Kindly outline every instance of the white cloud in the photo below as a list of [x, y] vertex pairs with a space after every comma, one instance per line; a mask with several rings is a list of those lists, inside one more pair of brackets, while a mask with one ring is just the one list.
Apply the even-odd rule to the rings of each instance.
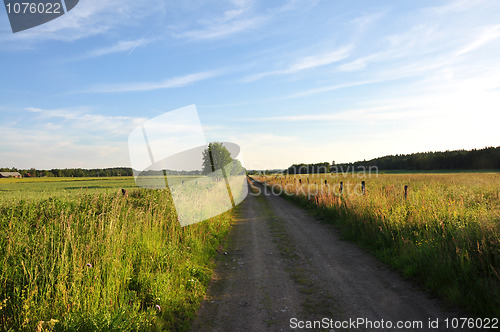
[[294, 149], [304, 146], [299, 136], [282, 135], [265, 132], [255, 132], [251, 133], [245, 132], [229, 136], [228, 141], [238, 144], [241, 148], [241, 156], [247, 169], [265, 169], [275, 167], [286, 167], [290, 164], [289, 160], [295, 157], [290, 155], [291, 149], [284, 149], [283, 146], [294, 147]]
[[126, 52], [130, 54], [139, 47], [144, 47], [154, 41], [154, 39], [146, 39], [145, 36], [143, 38], [132, 40], [122, 40], [118, 42], [111, 46], [99, 48], [90, 51], [86, 54], [82, 56], [75, 59], [75, 60], [79, 60], [103, 56], [115, 53]]
[[[57, 128], [61, 128], [71, 136], [73, 131], [81, 133], [101, 132], [106, 136], [112, 135], [115, 136], [125, 135], [146, 120], [144, 118], [123, 116], [115, 116], [91, 113], [88, 107], [81, 107], [54, 109], [44, 109], [33, 107], [27, 107], [25, 110], [35, 114], [35, 117], [39, 120], [44, 120], [39, 122], [41, 125], [48, 124], [47, 130]], [[41, 127], [37, 125], [37, 131]]]
[[283, 12], [297, 10], [304, 10], [304, 8], [317, 6], [316, 5], [321, 1], [319, 0], [289, 0], [281, 7], [280, 7], [276, 10], [276, 14], [278, 15]]
[[457, 55], [462, 55], [473, 51], [483, 46], [500, 37], [500, 25], [497, 25], [484, 28], [482, 32], [476, 40], [467, 45], [457, 52]]
[[368, 61], [374, 57], [368, 56], [364, 57], [363, 57], [355, 59], [355, 60], [348, 63], [342, 64], [344, 65], [339, 66], [339, 70], [348, 72], [351, 71], [357, 71], [363, 69], [367, 66]]
[[423, 11], [428, 12], [435, 14], [441, 15], [459, 12], [463, 12], [467, 10], [471, 10], [473, 8], [485, 2], [481, 0], [472, 1], [466, 0], [456, 0], [440, 6], [430, 7]]
[[269, 121], [307, 122], [342, 121], [365, 122], [373, 123], [373, 121], [388, 121], [402, 119], [406, 119], [422, 115], [421, 111], [408, 106], [396, 105], [398, 106], [375, 107], [334, 111], [327, 113], [284, 116], [269, 117], [254, 119], [248, 119], [246, 120]]
[[349, 56], [350, 47], [345, 47], [335, 51], [317, 55], [304, 57], [305, 58], [300, 59], [289, 68], [284, 71], [284, 73], [295, 73], [304, 70], [322, 66], [328, 65], [332, 63], [337, 62], [346, 58]]
[[204, 80], [218, 76], [222, 73], [219, 72], [211, 71], [190, 74], [183, 76], [171, 78], [157, 82], [141, 82], [125, 83], [107, 84], [97, 85], [85, 90], [72, 92], [75, 93], [112, 93], [135, 92], [140, 92], [182, 87]]
[[337, 50], [315, 55], [303, 57], [297, 60], [288, 67], [282, 70], [271, 71], [253, 74], [243, 78], [243, 82], [250, 82], [255, 81], [261, 79], [265, 77], [276, 75], [285, 75], [294, 74], [306, 70], [312, 69], [318, 67], [329, 65], [336, 62], [343, 60], [349, 57], [349, 53], [351, 49], [350, 45]]
[[44, 109], [36, 107], [29, 107], [24, 109], [32, 114], [24, 117], [22, 121], [0, 125], [0, 131], [9, 137], [9, 143], [0, 152], [0, 160], [9, 165], [21, 168], [59, 168], [72, 167], [92, 168], [126, 166], [130, 164], [127, 146], [127, 137], [133, 129], [145, 121], [143, 118], [135, 117], [106, 115], [93, 113], [86, 107], [63, 108], [57, 109]]
[[67, 168], [94, 168], [124, 166], [128, 166], [130, 163], [127, 150], [126, 141], [107, 140], [105, 136], [99, 137], [83, 134], [70, 136], [66, 133], [57, 130], [44, 128], [33, 128], [29, 129], [0, 126], [0, 130], [3, 134], [8, 135], [12, 142], [7, 148], [0, 151], [0, 158], [4, 166], [28, 169], [34, 167], [38, 169]]
[[207, 40], [223, 38], [247, 30], [254, 29], [259, 26], [265, 21], [264, 17], [253, 17], [255, 18], [233, 20], [226, 22], [214, 24], [210, 24], [202, 29], [198, 29], [187, 31], [180, 33], [174, 34], [175, 37], [181, 38], [185, 38], [193, 40]]
[[361, 81], [355, 81], [347, 83], [335, 84], [330, 85], [306, 90], [299, 92], [283, 97], [283, 99], [298, 98], [323, 93], [340, 89], [341, 89], [377, 83], [388, 80], [385, 77], [384, 79], [380, 79]]
[[254, 29], [262, 25], [268, 18], [262, 15], [252, 15], [254, 1], [250, 0], [231, 1], [232, 7], [223, 11], [219, 16], [211, 11], [209, 15], [213, 15], [210, 19], [204, 18], [199, 20], [183, 31], [173, 33], [174, 37], [191, 40], [211, 40], [224, 38], [245, 31]]

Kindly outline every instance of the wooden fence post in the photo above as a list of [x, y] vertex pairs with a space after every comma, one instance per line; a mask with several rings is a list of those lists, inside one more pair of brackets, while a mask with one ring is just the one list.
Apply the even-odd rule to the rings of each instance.
[[366, 193], [365, 181], [363, 181], [361, 182], [362, 192], [364, 196]]
[[404, 198], [407, 199], [408, 193], [408, 185], [405, 185], [404, 188]]
[[343, 190], [343, 183], [341, 180], [340, 185], [340, 194], [342, 194]]

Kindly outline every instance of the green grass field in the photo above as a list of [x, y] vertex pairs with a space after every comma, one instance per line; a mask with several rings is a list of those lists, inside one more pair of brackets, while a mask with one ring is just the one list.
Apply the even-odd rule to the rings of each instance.
[[[53, 326], [55, 330], [95, 331], [185, 330], [189, 325], [211, 279], [214, 258], [231, 224], [232, 210], [209, 220], [182, 228], [179, 224], [169, 190], [136, 189], [133, 178], [42, 178], [38, 179], [0, 179], [0, 331], [32, 331]], [[169, 182], [182, 181], [185, 177], [169, 178]], [[123, 196], [120, 188], [128, 189], [128, 194]]]
[[[21, 200], [31, 201], [46, 199], [50, 197], [67, 198], [71, 198], [83, 194], [92, 193], [90, 194], [118, 192], [121, 188], [126, 189], [132, 189], [137, 188], [133, 177], [70, 178], [53, 178], [33, 178], [13, 179], [15, 178], [0, 179], [0, 204], [7, 202], [13, 202]], [[169, 183], [174, 184], [193, 178], [193, 176], [168, 176]]]
[[[418, 281], [433, 293], [453, 304], [458, 304], [474, 315], [500, 317], [500, 173], [461, 174], [352, 174], [335, 176], [331, 174], [285, 176], [263, 176], [254, 178], [267, 183], [276, 193], [280, 193], [312, 209], [325, 219], [339, 226], [345, 236], [372, 250], [376, 255], [398, 269], [405, 276]], [[408, 198], [404, 197], [404, 185], [408, 185]], [[365, 181], [365, 196], [362, 192], [361, 181]], [[339, 194], [341, 180], [343, 184], [343, 194]]]

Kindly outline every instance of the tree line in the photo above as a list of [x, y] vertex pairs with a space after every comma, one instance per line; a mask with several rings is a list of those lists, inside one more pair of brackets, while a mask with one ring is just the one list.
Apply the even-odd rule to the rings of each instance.
[[[215, 177], [223, 172], [214, 172], [223, 168], [230, 175], [235, 175], [244, 174], [245, 170], [239, 161], [231, 157], [231, 154], [223, 144], [224, 143], [214, 142], [209, 144], [208, 148], [203, 153], [203, 169], [187, 171], [183, 170], [157, 170], [135, 171], [136, 175], [140, 173], [143, 176], [183, 175], [181, 176], [191, 175], [198, 176], [202, 175], [215, 174]], [[6, 168], [0, 168], [0, 172], [18, 172], [24, 177], [106, 177], [129, 176], [133, 176], [134, 172], [133, 168], [119, 167], [114, 168], [94, 169], [83, 169], [79, 168], [71, 169], [61, 169], [39, 170], [34, 168], [28, 169]]]
[[307, 164], [302, 163], [300, 164], [295, 164], [291, 166], [286, 170], [285, 171], [286, 174], [310, 174], [325, 173], [329, 173], [331, 168], [331, 166], [329, 162], [321, 162], [323, 163]]
[[440, 152], [427, 152], [410, 154], [392, 155], [377, 158], [367, 161], [359, 161], [352, 163], [337, 164], [336, 167], [345, 169], [350, 166], [355, 168], [375, 166], [380, 170], [421, 170], [425, 171], [430, 170], [487, 170], [500, 169], [500, 147], [489, 147], [482, 149], [464, 150], [460, 150]]
[[[0, 172], [19, 172], [24, 177], [110, 177], [133, 176], [134, 172], [132, 168], [120, 167], [115, 168], [93, 169], [83, 169], [79, 168], [73, 169], [61, 169], [39, 170], [34, 168], [28, 169], [6, 168], [0, 168]], [[153, 170], [149, 171], [146, 171], [141, 174], [142, 176], [167, 175], [201, 175], [202, 171], [198, 170], [190, 171], [162, 170]], [[140, 173], [138, 170], [136, 174]]]
[[[303, 174], [328, 173], [337, 170], [342, 170], [375, 167], [379, 170], [406, 170], [413, 171], [424, 170], [500, 170], [500, 147], [488, 147], [483, 149], [461, 150], [438, 152], [427, 152], [410, 154], [392, 155], [377, 158], [367, 161], [359, 161], [351, 163], [344, 163], [338, 164], [326, 162], [310, 164], [295, 164], [284, 170], [275, 170], [269, 173]], [[62, 169], [40, 170], [34, 169], [0, 168], [0, 172], [18, 172], [24, 177], [100, 177], [133, 176], [133, 168], [117, 167], [115, 168], [93, 169]], [[166, 170], [167, 175], [196, 175], [207, 174], [213, 168], [208, 157], [204, 156], [203, 171], [180, 171]], [[227, 164], [230, 157], [225, 156], [229, 153], [223, 153], [220, 160], [224, 160], [223, 164]]]
[[461, 150], [438, 152], [426, 152], [409, 154], [391, 155], [378, 158], [350, 163], [342, 163], [338, 164], [326, 162], [311, 164], [294, 164], [282, 172], [286, 174], [310, 174], [334, 172], [349, 170], [368, 169], [375, 166], [378, 170], [400, 170], [417, 171], [440, 170], [496, 170], [500, 169], [500, 147], [487, 147], [483, 149]]
[[6, 168], [0, 168], [0, 171], [5, 172], [18, 172], [24, 177], [105, 177], [128, 176], [132, 176], [133, 172], [131, 168], [119, 167], [115, 168], [93, 169], [83, 169], [79, 168], [71, 169], [61, 169], [39, 170], [34, 168], [28, 169]]

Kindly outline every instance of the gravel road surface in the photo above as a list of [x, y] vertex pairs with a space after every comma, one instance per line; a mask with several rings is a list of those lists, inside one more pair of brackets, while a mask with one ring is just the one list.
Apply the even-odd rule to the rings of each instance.
[[[464, 316], [456, 312], [448, 310], [440, 303], [409, 282], [403, 280], [398, 274], [354, 244], [341, 239], [333, 226], [315, 219], [302, 209], [280, 197], [272, 195], [259, 183], [252, 182], [251, 187], [252, 192], [238, 208], [239, 219], [232, 230], [230, 243], [225, 253], [221, 254], [212, 284], [192, 326], [192, 331], [304, 331], [308, 330], [327, 331], [351, 330], [394, 331], [431, 331], [446, 330], [444, 319]], [[396, 324], [408, 324], [400, 328]]]

